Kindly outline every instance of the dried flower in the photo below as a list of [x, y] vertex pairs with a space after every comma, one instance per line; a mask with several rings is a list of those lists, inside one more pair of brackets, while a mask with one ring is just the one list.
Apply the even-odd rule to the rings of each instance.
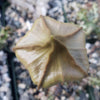
[[14, 49], [17, 57], [24, 65], [29, 72], [32, 80], [34, 83], [38, 85], [38, 88], [42, 87], [46, 88], [55, 84], [59, 82], [70, 81], [78, 80], [82, 78], [87, 75], [88, 67], [89, 66], [88, 62], [87, 55], [85, 47], [85, 40], [84, 33], [82, 30], [82, 28], [78, 28], [80, 27], [76, 25], [71, 23], [62, 23], [55, 20], [49, 17], [45, 17], [41, 16], [40, 18], [36, 20], [32, 28], [25, 36], [21, 38]]

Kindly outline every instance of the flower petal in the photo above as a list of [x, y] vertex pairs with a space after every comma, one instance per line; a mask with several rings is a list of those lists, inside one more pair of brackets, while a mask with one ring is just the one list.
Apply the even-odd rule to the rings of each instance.
[[37, 46], [43, 46], [47, 44], [50, 40], [51, 39], [50, 36], [50, 32], [46, 25], [45, 24], [45, 23], [42, 17], [38, 18], [40, 19], [37, 19], [33, 25], [31, 30], [27, 32], [25, 36], [21, 38], [19, 42], [17, 44], [15, 48], [20, 48], [18, 49], [22, 48], [26, 48], [29, 47], [27, 48], [32, 47], [30, 48]]
[[70, 35], [74, 34], [75, 31], [76, 33], [79, 28], [78, 25], [76, 25], [72, 23], [65, 23], [57, 21], [49, 17], [44, 17], [46, 25], [47, 25], [50, 30], [52, 35], [55, 37], [66, 37]]
[[30, 75], [33, 82], [38, 85], [41, 79], [44, 72], [46, 66], [49, 60], [49, 57], [50, 55], [53, 51], [54, 46], [52, 42], [51, 44], [49, 44], [46, 46], [41, 48], [37, 48], [33, 50], [31, 49], [24, 49], [26, 50], [22, 49], [16, 50], [16, 55], [18, 59], [22, 62], [22, 65], [23, 63], [25, 67], [26, 65], [26, 69], [28, 69]]
[[80, 27], [77, 25], [70, 23], [65, 23], [59, 22], [49, 17], [44, 17], [45, 19], [45, 21], [48, 27], [56, 40], [58, 41], [67, 48], [71, 56], [72, 56], [78, 66], [79, 65], [82, 69], [83, 67], [83, 70], [87, 72], [89, 67], [88, 59], [87, 57], [87, 53], [85, 47], [85, 36], [84, 31], [82, 31]]
[[66, 48], [61, 44], [57, 41], [55, 39], [55, 44], [54, 48], [55, 47], [54, 51], [50, 57], [50, 59], [47, 66], [47, 72], [46, 72], [44, 80], [42, 85], [45, 89], [46, 88], [53, 85], [59, 83], [57, 82], [71, 81], [78, 80], [84, 77], [86, 73], [85, 74], [84, 70], [81, 69], [80, 66], [77, 65], [74, 60], [71, 56]]

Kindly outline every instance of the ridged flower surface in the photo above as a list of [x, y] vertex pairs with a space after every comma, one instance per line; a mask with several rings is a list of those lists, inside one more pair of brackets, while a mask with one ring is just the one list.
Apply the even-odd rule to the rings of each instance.
[[49, 17], [47, 17], [41, 16], [41, 17], [37, 19], [33, 25], [31, 30], [26, 33], [26, 35], [19, 40], [14, 49], [15, 53], [17, 57], [24, 65], [29, 72], [30, 75], [33, 82], [38, 85], [38, 88], [42, 87], [46, 88], [51, 86], [59, 82], [70, 81], [80, 80], [81, 79], [87, 75], [88, 67], [89, 67], [87, 55], [85, 47], [85, 35], [81, 28], [79, 26], [72, 23], [62, 23], [55, 20]]

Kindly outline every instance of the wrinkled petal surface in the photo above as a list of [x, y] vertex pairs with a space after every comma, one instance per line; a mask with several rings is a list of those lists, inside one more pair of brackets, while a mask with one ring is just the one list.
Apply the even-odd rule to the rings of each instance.
[[43, 17], [43, 16], [38, 19], [35, 22], [32, 28], [25, 36], [20, 39], [15, 48], [15, 52], [17, 57], [24, 65], [29, 72], [32, 80], [34, 83], [38, 85], [38, 87], [42, 87], [46, 88], [51, 86], [59, 82], [69, 81], [73, 81], [82, 79], [83, 77], [87, 75], [88, 67], [89, 67], [86, 50], [85, 47], [85, 35], [81, 28], [78, 26], [74, 24], [70, 23], [62, 23], [55, 20], [49, 17]]

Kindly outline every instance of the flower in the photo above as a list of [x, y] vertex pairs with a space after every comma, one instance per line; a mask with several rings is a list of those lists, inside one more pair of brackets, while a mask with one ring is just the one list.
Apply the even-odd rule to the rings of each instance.
[[46, 88], [51, 86], [59, 82], [70, 81], [80, 80], [81, 79], [87, 75], [88, 67], [89, 67], [87, 55], [85, 47], [85, 40], [84, 33], [80, 27], [72, 23], [62, 23], [55, 20], [49, 17], [39, 16], [41, 17], [37, 19], [33, 25], [32, 29], [29, 31], [27, 33], [24, 37], [21, 38], [15, 47], [14, 50], [17, 57], [24, 65], [29, 72], [30, 75], [33, 82], [38, 85], [38, 88], [42, 87]]

